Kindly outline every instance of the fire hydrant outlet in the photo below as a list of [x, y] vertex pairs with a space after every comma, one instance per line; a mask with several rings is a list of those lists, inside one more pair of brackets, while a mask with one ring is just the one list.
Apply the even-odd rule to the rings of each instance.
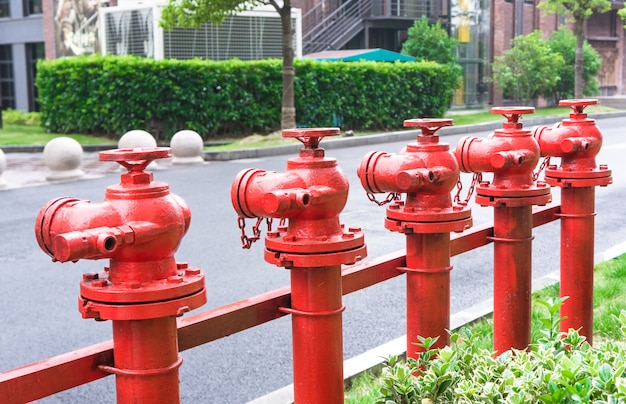
[[561, 157], [561, 163], [559, 167], [551, 165], [546, 170], [545, 178], [547, 183], [553, 186], [568, 187], [606, 186], [612, 182], [611, 172], [605, 165], [597, 166], [596, 157], [602, 146], [602, 135], [594, 120], [588, 118], [583, 111], [586, 106], [597, 104], [597, 100], [593, 99], [560, 100], [559, 105], [573, 108], [568, 118], [550, 128], [543, 126], [534, 127], [532, 132], [540, 147], [542, 155], [548, 157]]
[[405, 127], [421, 127], [422, 134], [418, 135], [417, 142], [408, 144], [402, 151], [397, 154], [377, 151], [368, 153], [362, 160], [357, 172], [363, 187], [368, 194], [388, 192], [392, 194], [406, 194], [406, 200], [402, 201], [397, 198], [389, 201], [385, 226], [389, 230], [407, 233], [428, 233], [462, 231], [471, 225], [471, 212], [467, 204], [453, 204], [450, 193], [459, 181], [459, 166], [448, 144], [439, 143], [439, 138], [434, 133], [442, 127], [451, 125], [452, 121], [448, 119], [413, 119], [405, 121]]
[[198, 307], [205, 302], [204, 276], [200, 270], [188, 272], [179, 268], [174, 258], [174, 254], [189, 227], [191, 214], [188, 205], [179, 197], [170, 193], [168, 184], [152, 181], [152, 174], [142, 170], [155, 158], [167, 157], [171, 155], [169, 148], [149, 148], [145, 149], [125, 149], [101, 152], [101, 160], [118, 162], [129, 170], [122, 175], [121, 183], [107, 188], [104, 202], [96, 203], [70, 198], [59, 198], [51, 201], [40, 210], [35, 227], [36, 238], [40, 247], [56, 261], [64, 262], [85, 259], [110, 259], [106, 272], [98, 276], [84, 276], [81, 286], [81, 300], [80, 309], [84, 316], [102, 319], [141, 319], [176, 315], [184, 308], [189, 309]]
[[501, 107], [492, 109], [493, 113], [501, 114], [507, 118], [502, 129], [495, 131], [490, 137], [482, 139], [468, 137], [462, 138], [455, 150], [455, 155], [462, 171], [480, 173], [489, 172], [493, 173], [493, 182], [482, 181], [476, 188], [476, 201], [483, 206], [491, 206], [504, 205], [509, 206], [544, 205], [551, 201], [550, 189], [546, 184], [537, 182], [533, 177], [533, 171], [537, 165], [540, 155], [540, 151], [538, 143], [528, 130], [523, 129], [522, 125], [518, 120], [522, 114], [534, 112], [534, 108], [526, 107]]
[[[366, 256], [366, 248], [361, 230], [356, 228], [345, 229], [338, 218], [347, 200], [349, 183], [334, 159], [326, 158], [318, 142], [326, 136], [339, 134], [339, 128], [285, 129], [282, 136], [296, 138], [304, 144], [297, 158], [289, 158], [285, 174], [254, 169], [244, 170], [237, 175], [231, 187], [231, 201], [237, 214], [243, 248], [248, 248], [260, 238], [259, 225], [264, 218], [268, 223], [264, 255], [266, 262], [290, 270], [291, 290], [291, 307], [280, 307], [281, 311], [292, 315], [292, 336], [294, 379], [294, 401], [300, 403], [343, 403], [343, 356], [341, 339], [343, 303], [342, 294], [341, 265], [352, 264]], [[258, 218], [250, 237], [245, 234], [245, 217]], [[281, 219], [276, 231], [271, 230], [271, 219]]]
[[[253, 168], [242, 170], [233, 181], [231, 189], [231, 200], [233, 207], [241, 218], [288, 219], [288, 224], [275, 231], [268, 231], [265, 239], [266, 247], [265, 261], [282, 267], [303, 266], [318, 266], [320, 262], [330, 265], [348, 264], [365, 257], [365, 245], [362, 233], [345, 231], [339, 220], [339, 215], [347, 202], [349, 183], [346, 177], [340, 169], [335, 159], [325, 157], [324, 149], [318, 147], [322, 137], [339, 135], [339, 128], [285, 129], [282, 136], [296, 138], [304, 144], [304, 148], [299, 151], [299, 157], [289, 159], [285, 173], [271, 172]], [[324, 259], [324, 255], [333, 256], [333, 259]]]

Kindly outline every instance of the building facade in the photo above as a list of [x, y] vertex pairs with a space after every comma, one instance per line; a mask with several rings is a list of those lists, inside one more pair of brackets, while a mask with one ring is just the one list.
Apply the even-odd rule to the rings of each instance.
[[[302, 31], [302, 54], [334, 49], [381, 48], [399, 52], [415, 19], [425, 16], [431, 21], [440, 21], [445, 29], [458, 40], [458, 61], [463, 68], [463, 83], [453, 98], [453, 106], [464, 107], [501, 105], [503, 100], [490, 81], [491, 66], [495, 57], [510, 48], [510, 42], [515, 36], [541, 30], [546, 38], [564, 22], [564, 18], [556, 15], [548, 15], [537, 7], [538, 0], [292, 0], [292, 6], [301, 9]], [[0, 0], [0, 105], [2, 109], [10, 108], [31, 111], [38, 110], [34, 82], [37, 60], [96, 53], [101, 52], [99, 15], [101, 7], [116, 7], [119, 0]], [[616, 13], [623, 3], [613, 0], [613, 10], [606, 13], [592, 15], [586, 23], [586, 38], [602, 57], [599, 79], [601, 95], [626, 95], [626, 69], [624, 24]]]
[[36, 71], [36, 61], [45, 57], [44, 45], [42, 0], [0, 0], [0, 101], [2, 109], [11, 108], [25, 110], [37, 110], [34, 82]]

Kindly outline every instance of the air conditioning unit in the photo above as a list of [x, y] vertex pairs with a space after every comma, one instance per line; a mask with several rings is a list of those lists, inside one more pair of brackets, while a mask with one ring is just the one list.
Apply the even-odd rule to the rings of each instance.
[[[116, 55], [135, 55], [158, 59], [168, 58], [183, 59], [199, 58], [217, 60], [236, 58], [243, 60], [253, 60], [282, 57], [282, 27], [280, 17], [273, 7], [269, 6], [239, 13], [235, 16], [226, 18], [222, 24], [218, 25], [208, 23], [198, 29], [175, 28], [171, 30], [163, 30], [159, 25], [162, 5], [156, 4], [133, 2], [121, 2], [118, 6], [100, 8], [99, 21], [100, 25], [99, 32], [102, 53]], [[294, 53], [297, 58], [302, 58], [302, 21], [300, 9], [292, 8], [292, 26], [294, 30]]]

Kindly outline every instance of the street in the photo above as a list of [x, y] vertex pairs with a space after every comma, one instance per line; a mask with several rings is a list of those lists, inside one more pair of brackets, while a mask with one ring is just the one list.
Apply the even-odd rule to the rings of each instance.
[[[98, 272], [107, 262], [82, 260], [76, 263], [54, 263], [38, 247], [34, 233], [34, 222], [40, 208], [52, 198], [67, 196], [102, 202], [106, 186], [118, 183], [120, 174], [108, 174], [96, 178], [0, 191], [0, 228], [4, 237], [0, 257], [2, 331], [0, 335], [0, 372], [111, 339], [111, 323], [82, 319], [76, 306], [82, 272]], [[217, 307], [284, 286], [289, 285], [289, 271], [266, 263], [263, 259], [263, 239], [259, 240], [250, 250], [242, 250], [236, 214], [230, 203], [230, 185], [239, 171], [251, 167], [272, 171], [284, 172], [288, 155], [267, 158], [217, 162], [196, 166], [170, 167], [153, 172], [155, 180], [169, 183], [171, 190], [188, 202], [192, 213], [191, 226], [176, 255], [177, 260], [202, 269], [206, 275], [208, 303], [195, 312]], [[182, 353], [184, 361], [180, 371], [182, 403], [243, 403], [291, 383], [291, 324], [288, 316], [267, 324]], [[404, 276], [344, 297], [344, 357], [349, 358], [403, 335], [405, 331]], [[604, 145], [597, 161], [613, 170], [613, 185], [596, 189], [596, 253], [626, 241], [626, 214], [619, 201], [626, 198], [626, 139], [623, 134], [624, 118], [608, 118], [597, 121], [604, 136]], [[363, 228], [369, 259], [404, 248], [404, 236], [384, 229], [385, 208], [376, 205], [368, 200], [355, 172], [366, 152], [374, 150], [399, 152], [407, 142], [396, 143], [328, 150], [325, 156], [336, 158], [350, 182], [350, 193], [347, 205], [341, 216], [342, 223]], [[488, 246], [453, 258], [451, 311], [456, 312], [492, 296], [492, 249]], [[559, 269], [559, 223], [555, 222], [535, 229], [533, 248], [533, 279]], [[41, 403], [115, 403], [115, 377], [108, 378], [43, 399]], [[472, 209], [474, 225], [492, 221], [492, 210], [474, 205]], [[443, 136], [440, 140], [454, 148], [462, 135]], [[465, 198], [471, 174], [462, 174], [464, 185], [461, 197]], [[558, 201], [560, 189], [552, 188], [553, 200]], [[255, 222], [247, 220], [248, 233]], [[485, 137], [488, 133], [476, 133], [471, 136]]]

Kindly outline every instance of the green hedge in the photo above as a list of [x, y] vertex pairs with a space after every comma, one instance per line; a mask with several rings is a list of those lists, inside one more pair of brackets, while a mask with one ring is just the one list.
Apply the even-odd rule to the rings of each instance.
[[[180, 129], [193, 129], [207, 139], [225, 135], [232, 136], [271, 132], [280, 128], [282, 77], [280, 60], [245, 61], [167, 60], [158, 61], [135, 57], [91, 56], [42, 61], [38, 64], [37, 84], [43, 127], [49, 131], [60, 133], [70, 132], [120, 135], [131, 129], [145, 129], [160, 139], [168, 138]], [[457, 68], [429, 62], [403, 63], [386, 63], [364, 62], [355, 63], [303, 61], [297, 59], [295, 88], [298, 125], [304, 127], [340, 126], [345, 129], [362, 130], [381, 130], [400, 127], [406, 118], [442, 116], [448, 107], [459, 72]]]

